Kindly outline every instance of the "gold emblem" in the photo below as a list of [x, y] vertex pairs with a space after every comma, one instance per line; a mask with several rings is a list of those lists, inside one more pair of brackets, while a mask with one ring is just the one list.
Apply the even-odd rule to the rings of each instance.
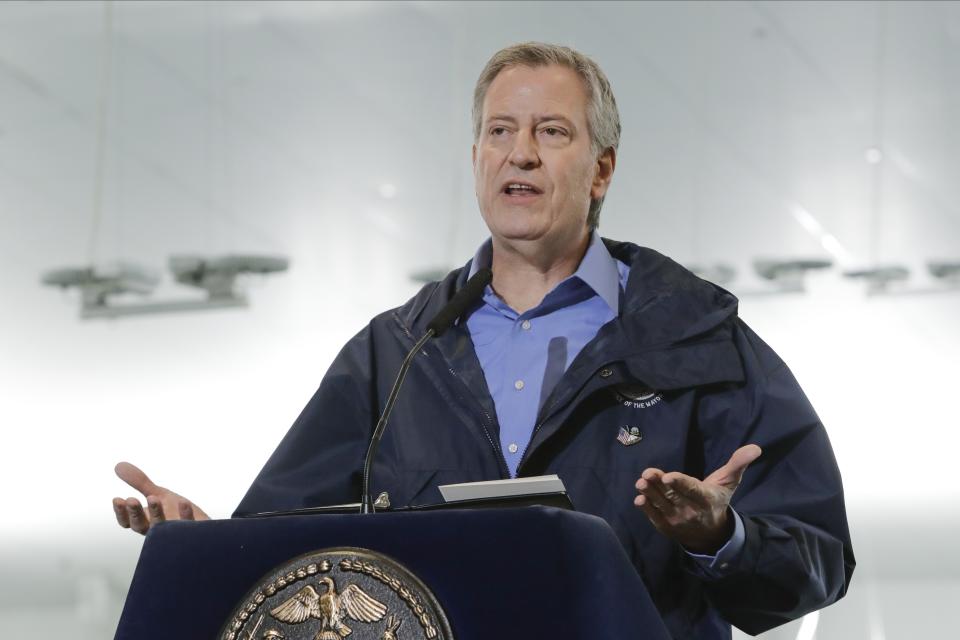
[[219, 640], [342, 640], [348, 637], [352, 640], [452, 640], [453, 636], [443, 610], [429, 589], [404, 567], [384, 555], [364, 549], [338, 548], [317, 551], [294, 559], [273, 570], [251, 589], [231, 614], [219, 636]]
[[392, 615], [388, 617], [387, 624], [387, 628], [382, 635], [381, 640], [398, 640], [398, 636], [397, 632], [403, 621]]
[[386, 612], [386, 606], [373, 598], [355, 584], [351, 584], [341, 593], [337, 593], [335, 583], [331, 577], [324, 577], [319, 582], [326, 587], [326, 592], [321, 595], [313, 586], [307, 585], [279, 606], [271, 610], [270, 614], [280, 621], [292, 624], [304, 623], [311, 618], [321, 619], [321, 627], [315, 640], [339, 640], [351, 634], [353, 630], [342, 621], [346, 616], [355, 621], [369, 623], [381, 620]]

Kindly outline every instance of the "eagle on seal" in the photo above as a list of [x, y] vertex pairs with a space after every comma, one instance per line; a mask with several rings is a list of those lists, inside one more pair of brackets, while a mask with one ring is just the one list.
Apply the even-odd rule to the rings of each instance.
[[381, 620], [386, 612], [386, 606], [372, 597], [355, 584], [350, 584], [342, 593], [338, 593], [333, 578], [323, 577], [318, 584], [326, 586], [326, 591], [321, 595], [311, 584], [304, 587], [290, 598], [269, 612], [277, 620], [290, 624], [300, 624], [312, 618], [321, 620], [321, 627], [313, 640], [340, 640], [353, 632], [344, 622], [345, 617], [361, 622], [373, 623]]

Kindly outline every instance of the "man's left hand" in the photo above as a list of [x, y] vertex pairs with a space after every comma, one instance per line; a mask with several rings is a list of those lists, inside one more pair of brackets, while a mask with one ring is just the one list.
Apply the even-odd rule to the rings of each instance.
[[713, 555], [727, 542], [732, 534], [734, 522], [729, 507], [732, 496], [741, 481], [745, 469], [761, 455], [761, 448], [753, 443], [736, 450], [725, 465], [719, 468], [702, 481], [679, 472], [667, 472], [654, 468], [645, 469], [636, 485], [639, 494], [634, 501], [635, 505], [642, 508], [656, 529], [692, 552]]

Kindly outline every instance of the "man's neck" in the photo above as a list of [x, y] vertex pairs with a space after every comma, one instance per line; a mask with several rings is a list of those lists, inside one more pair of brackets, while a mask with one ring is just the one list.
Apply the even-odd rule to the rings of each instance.
[[592, 235], [586, 229], [583, 234], [572, 243], [551, 247], [533, 242], [506, 242], [493, 238], [492, 268], [493, 274], [492, 286], [497, 295], [516, 311], [521, 314], [539, 305], [545, 296], [561, 281], [575, 273], [587, 250]]

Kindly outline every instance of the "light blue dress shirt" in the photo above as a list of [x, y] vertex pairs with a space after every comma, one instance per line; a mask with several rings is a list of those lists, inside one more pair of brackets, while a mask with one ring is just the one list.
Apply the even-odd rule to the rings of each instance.
[[[485, 289], [481, 305], [468, 316], [466, 323], [493, 400], [500, 428], [500, 442], [511, 476], [515, 476], [533, 431], [539, 410], [575, 357], [605, 324], [619, 316], [620, 300], [629, 275], [629, 267], [611, 256], [598, 234], [594, 231], [587, 250], [576, 272], [555, 286], [536, 307], [520, 314], [503, 301], [489, 285]], [[708, 575], [719, 575], [733, 562], [744, 544], [744, 528], [741, 520], [734, 510], [735, 530], [731, 539], [715, 556], [690, 554], [697, 562], [698, 569]], [[492, 241], [488, 239], [475, 254], [469, 275], [492, 264]]]

